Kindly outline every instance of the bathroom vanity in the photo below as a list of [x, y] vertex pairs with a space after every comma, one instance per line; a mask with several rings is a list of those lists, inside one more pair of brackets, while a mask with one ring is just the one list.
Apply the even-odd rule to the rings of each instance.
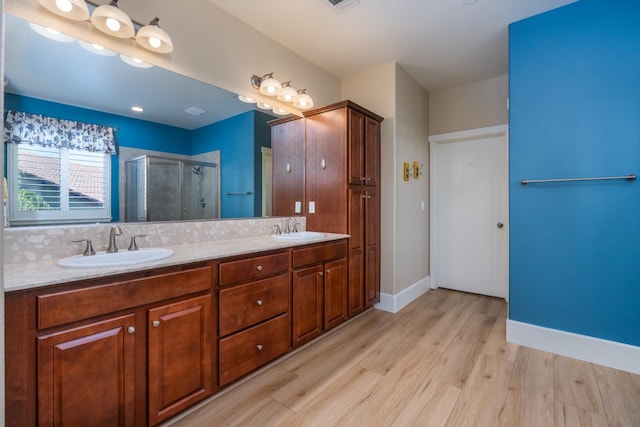
[[[28, 280], [18, 266], [9, 265], [7, 275], [14, 287], [6, 291], [6, 425], [12, 426], [59, 425], [117, 425], [134, 426], [157, 425], [250, 373], [347, 320], [348, 316], [348, 240], [345, 235], [327, 234], [324, 238], [309, 242], [278, 241], [268, 236], [205, 244], [174, 246], [175, 256], [158, 262], [125, 269], [94, 269], [90, 274], [80, 269], [63, 269], [52, 262], [41, 262], [33, 268], [49, 268], [48, 281]], [[224, 255], [224, 247], [236, 247], [236, 253]]]

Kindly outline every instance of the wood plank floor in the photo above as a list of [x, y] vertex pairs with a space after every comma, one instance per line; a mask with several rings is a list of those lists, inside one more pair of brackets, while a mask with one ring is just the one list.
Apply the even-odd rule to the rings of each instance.
[[640, 426], [640, 376], [512, 344], [505, 342], [506, 305], [504, 300], [442, 289], [430, 291], [397, 314], [371, 310], [313, 343], [222, 392], [169, 424], [174, 426], [491, 426], [571, 427], [576, 426]]

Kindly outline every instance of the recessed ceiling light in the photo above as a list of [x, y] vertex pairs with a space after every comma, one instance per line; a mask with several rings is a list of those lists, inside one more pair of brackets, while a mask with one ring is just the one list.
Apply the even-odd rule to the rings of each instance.
[[140, 106], [132, 106], [131, 109], [132, 111], [137, 112], [142, 112], [145, 110]]
[[199, 116], [204, 114], [207, 113], [207, 110], [197, 107], [190, 107], [184, 110], [184, 112], [185, 112], [192, 115]]

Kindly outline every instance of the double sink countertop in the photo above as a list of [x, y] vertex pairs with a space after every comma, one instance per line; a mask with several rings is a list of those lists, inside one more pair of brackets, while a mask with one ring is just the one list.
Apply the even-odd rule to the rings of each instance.
[[[243, 255], [266, 251], [343, 239], [350, 236], [342, 234], [324, 233], [324, 236], [306, 240], [279, 240], [269, 236], [248, 237], [214, 241], [204, 243], [164, 246], [174, 252], [173, 256], [158, 261], [114, 267], [78, 268], [71, 268], [59, 267], [57, 259], [52, 260], [4, 264], [4, 292], [10, 292], [82, 280], [109, 276], [119, 274], [203, 261], [213, 260], [232, 256]], [[125, 247], [119, 251], [128, 251]]]

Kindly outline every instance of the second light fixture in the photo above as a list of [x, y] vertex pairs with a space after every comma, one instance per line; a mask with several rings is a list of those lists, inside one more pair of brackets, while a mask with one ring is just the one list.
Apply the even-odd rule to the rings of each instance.
[[257, 75], [253, 75], [250, 80], [253, 87], [257, 89], [264, 95], [277, 97], [278, 100], [285, 102], [291, 102], [296, 107], [300, 109], [308, 109], [313, 107], [313, 99], [306, 93], [306, 89], [298, 90], [291, 86], [291, 82], [288, 81], [281, 83], [273, 77], [273, 73], [268, 73], [261, 77]]

